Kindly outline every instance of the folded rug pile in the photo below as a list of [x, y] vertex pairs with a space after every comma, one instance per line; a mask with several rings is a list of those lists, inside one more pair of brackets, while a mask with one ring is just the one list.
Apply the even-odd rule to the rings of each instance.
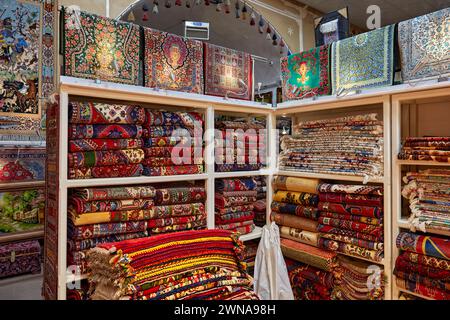
[[397, 286], [417, 294], [438, 300], [450, 300], [450, 239], [441, 237], [433, 237], [406, 232], [401, 232], [396, 239], [397, 248], [402, 251], [396, 260], [394, 271], [395, 279]]
[[411, 231], [417, 231], [428, 232], [443, 235], [450, 236], [450, 170], [442, 169], [429, 169], [416, 172], [408, 172], [403, 179], [405, 183], [402, 192], [403, 197], [409, 200], [410, 216], [408, 221], [410, 226]]
[[264, 176], [257, 176], [253, 179], [255, 179], [257, 185], [256, 189], [257, 193], [257, 200], [254, 204], [254, 208], [253, 210], [255, 218], [254, 217], [255, 224], [256, 226], [263, 227], [266, 223], [266, 188], [267, 190], [266, 181], [266, 177]]
[[232, 178], [230, 179], [220, 179], [216, 180], [215, 209], [215, 224], [216, 228], [230, 230], [245, 234], [252, 232], [255, 228], [254, 219], [254, 205], [257, 200], [257, 181], [253, 178]]
[[399, 153], [398, 158], [402, 160], [418, 160], [427, 161], [450, 162], [450, 137], [407, 137], [402, 146], [401, 152]]
[[203, 157], [203, 119], [201, 114], [194, 112], [178, 112], [156, 111], [146, 110], [146, 119], [144, 127], [147, 133], [144, 150], [145, 156], [143, 163], [144, 169], [143, 174], [149, 176], [177, 175], [186, 174], [196, 174], [204, 172]]
[[383, 187], [379, 186], [344, 184], [337, 184], [321, 183], [319, 186], [319, 199], [318, 208], [320, 212], [317, 229], [320, 233], [319, 243], [319, 247], [358, 257], [360, 257], [379, 262], [384, 257], [384, 247], [383, 202]]
[[374, 113], [364, 115], [350, 116], [332, 119], [301, 122], [294, 126], [294, 134], [283, 136], [281, 140], [281, 150], [279, 161], [280, 169], [305, 172], [324, 173], [338, 173], [349, 175], [372, 177], [383, 176], [383, 123], [377, 119], [378, 115]]
[[141, 176], [143, 169], [142, 162], [144, 158], [143, 143], [144, 131], [143, 126], [146, 117], [144, 108], [137, 106], [71, 101], [69, 105], [69, 123], [68, 136], [69, 140], [68, 167], [68, 179], [112, 178], [117, 177], [128, 177]]
[[101, 244], [88, 252], [88, 262], [91, 269], [90, 280], [95, 286], [91, 299], [125, 299], [148, 300], [201, 299], [216, 299], [229, 300], [258, 299], [251, 288], [252, 284], [252, 279], [245, 270], [245, 265], [242, 261], [242, 243], [237, 239], [237, 235], [225, 230], [200, 230], [174, 233], [139, 239], [129, 240], [113, 243]]

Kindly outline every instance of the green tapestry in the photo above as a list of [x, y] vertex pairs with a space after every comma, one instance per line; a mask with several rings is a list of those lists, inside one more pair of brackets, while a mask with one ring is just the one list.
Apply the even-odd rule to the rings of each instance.
[[346, 90], [379, 87], [392, 85], [394, 76], [394, 35], [395, 25], [388, 26], [341, 40], [332, 44], [332, 72], [333, 94], [335, 94], [342, 89]]
[[330, 93], [331, 86], [329, 80], [329, 54], [330, 46], [327, 45], [315, 48], [296, 54], [281, 58], [282, 85], [283, 91], [283, 101], [292, 100], [305, 98], [317, 95], [325, 95]]

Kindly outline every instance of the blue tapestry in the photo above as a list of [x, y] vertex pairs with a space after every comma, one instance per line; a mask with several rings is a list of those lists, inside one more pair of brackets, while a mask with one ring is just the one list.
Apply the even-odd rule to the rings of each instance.
[[332, 44], [332, 75], [333, 95], [342, 89], [346, 90], [379, 87], [392, 85], [394, 76], [394, 35], [395, 25], [390, 25], [385, 27], [338, 41]]

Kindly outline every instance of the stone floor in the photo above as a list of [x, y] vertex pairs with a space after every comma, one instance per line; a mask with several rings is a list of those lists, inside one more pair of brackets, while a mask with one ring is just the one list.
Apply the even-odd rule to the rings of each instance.
[[27, 275], [23, 275], [2, 279], [0, 279], [0, 300], [41, 300], [41, 290], [42, 286], [43, 276], [38, 274], [36, 275], [29, 274]]

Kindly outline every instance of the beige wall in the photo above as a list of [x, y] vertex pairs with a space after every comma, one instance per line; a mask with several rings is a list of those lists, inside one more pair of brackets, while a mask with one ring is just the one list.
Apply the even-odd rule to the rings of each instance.
[[[263, 17], [273, 25], [283, 38], [293, 53], [300, 51], [301, 45], [301, 39], [303, 39], [303, 47], [305, 50], [314, 46], [314, 30], [311, 16], [307, 16], [303, 22], [303, 31], [301, 35], [300, 24], [298, 23], [300, 15], [298, 9], [294, 6], [282, 0], [261, 0], [257, 1], [268, 5], [282, 12], [275, 12], [261, 6], [254, 2], [254, 0], [248, 0], [248, 4], [255, 7], [255, 9], [263, 15]], [[77, 5], [83, 10], [101, 15], [106, 16], [106, 0], [59, 0], [59, 4], [64, 6]], [[127, 6], [134, 2], [134, 0], [109, 0], [110, 4], [110, 17], [116, 18]], [[164, 1], [160, 1], [162, 6]]]

